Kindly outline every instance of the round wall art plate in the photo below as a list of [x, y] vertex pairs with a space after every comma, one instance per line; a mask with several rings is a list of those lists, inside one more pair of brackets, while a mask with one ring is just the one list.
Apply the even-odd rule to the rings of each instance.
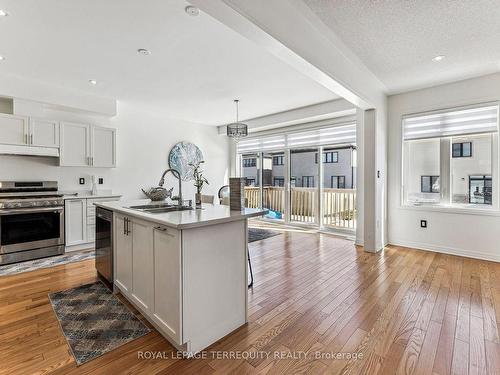
[[193, 174], [194, 168], [188, 164], [196, 164], [203, 160], [203, 155], [201, 151], [195, 144], [188, 142], [178, 142], [171, 150], [169, 156], [169, 167], [177, 170], [180, 174], [183, 181], [193, 180]]

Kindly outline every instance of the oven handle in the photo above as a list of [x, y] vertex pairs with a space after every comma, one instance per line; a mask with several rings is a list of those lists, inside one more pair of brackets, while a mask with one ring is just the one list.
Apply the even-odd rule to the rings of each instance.
[[15, 214], [20, 214], [46, 212], [62, 212], [64, 208], [65, 207], [42, 207], [40, 208], [33, 208], [11, 209], [0, 209], [0, 216]]

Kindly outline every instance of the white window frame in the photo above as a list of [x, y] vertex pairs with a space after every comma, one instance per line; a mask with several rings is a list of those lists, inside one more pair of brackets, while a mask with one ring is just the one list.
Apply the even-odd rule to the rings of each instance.
[[[441, 202], [438, 204], [431, 204], [413, 205], [408, 203], [405, 198], [405, 162], [404, 158], [405, 154], [405, 144], [403, 122], [405, 118], [413, 116], [422, 116], [447, 112], [483, 106], [495, 105], [500, 107], [500, 101], [493, 102], [479, 103], [462, 106], [456, 106], [436, 110], [406, 114], [401, 117], [401, 148], [400, 169], [401, 173], [400, 186], [400, 207], [404, 209], [410, 209], [428, 211], [453, 212], [458, 213], [488, 215], [500, 216], [499, 201], [500, 164], [499, 160], [500, 150], [499, 138], [500, 126], [499, 127], [500, 115], [497, 121], [498, 133], [492, 133], [491, 158], [492, 194], [492, 206], [469, 204], [452, 203], [450, 200], [452, 187], [451, 182], [452, 139], [458, 135], [443, 137], [435, 137], [441, 139], [440, 166], [440, 186]], [[443, 159], [443, 155], [447, 149], [447, 157]]]

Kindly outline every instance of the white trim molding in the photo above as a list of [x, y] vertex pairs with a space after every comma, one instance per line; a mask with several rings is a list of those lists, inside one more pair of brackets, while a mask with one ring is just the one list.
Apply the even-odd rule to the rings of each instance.
[[475, 259], [491, 261], [496, 262], [500, 262], [500, 254], [495, 254], [487, 253], [464, 249], [454, 248], [450, 247], [438, 246], [431, 244], [395, 239], [389, 240], [389, 245], [396, 246], [411, 248], [411, 249], [425, 251], [429, 251], [433, 252], [459, 256]]

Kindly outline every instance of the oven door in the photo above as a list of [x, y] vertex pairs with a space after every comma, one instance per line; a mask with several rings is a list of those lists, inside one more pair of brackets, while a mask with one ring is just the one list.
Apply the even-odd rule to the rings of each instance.
[[64, 211], [63, 207], [47, 207], [45, 208], [16, 209], [0, 210], [0, 254], [10, 253], [64, 244]]

